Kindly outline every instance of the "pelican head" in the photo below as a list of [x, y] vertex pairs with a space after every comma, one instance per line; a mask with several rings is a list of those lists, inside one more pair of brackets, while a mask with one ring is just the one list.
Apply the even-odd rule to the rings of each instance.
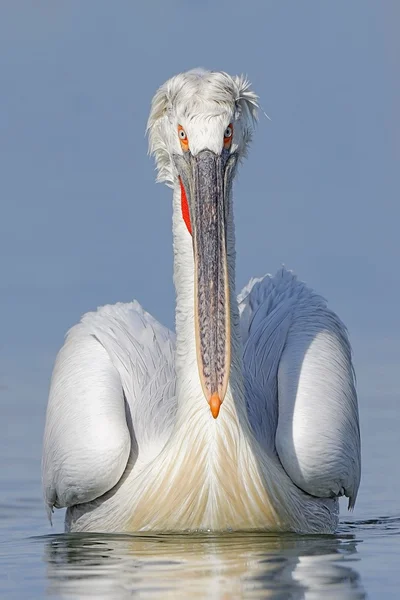
[[257, 111], [257, 97], [250, 89], [248, 81], [242, 77], [232, 77], [225, 73], [194, 70], [174, 77], [166, 82], [157, 92], [153, 100], [148, 125], [150, 152], [155, 156], [158, 172], [158, 180], [180, 190], [181, 198], [182, 218], [186, 226], [186, 235], [192, 236], [194, 267], [194, 317], [198, 367], [200, 380], [205, 397], [209, 404], [213, 417], [217, 417], [227, 389], [230, 367], [230, 297], [227, 261], [227, 230], [231, 199], [231, 188], [238, 161], [246, 153]]

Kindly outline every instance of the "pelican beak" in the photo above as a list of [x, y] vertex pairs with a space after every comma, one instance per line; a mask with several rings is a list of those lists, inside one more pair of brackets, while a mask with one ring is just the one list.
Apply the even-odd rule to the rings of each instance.
[[195, 277], [194, 297], [195, 311], [195, 332], [199, 377], [205, 397], [209, 404], [213, 417], [217, 418], [227, 390], [230, 367], [230, 295], [227, 265], [227, 243], [226, 236], [228, 209], [231, 183], [236, 160], [236, 154], [218, 155], [206, 149], [194, 156], [188, 153], [174, 157], [176, 166], [187, 196], [189, 208], [193, 242]]

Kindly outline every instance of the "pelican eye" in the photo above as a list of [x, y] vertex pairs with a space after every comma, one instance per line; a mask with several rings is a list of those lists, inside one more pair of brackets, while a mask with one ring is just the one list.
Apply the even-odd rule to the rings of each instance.
[[182, 150], [186, 152], [189, 148], [189, 144], [186, 132], [185, 131], [181, 125], [178, 125], [178, 135]]
[[225, 131], [224, 136], [226, 138], [230, 138], [232, 136], [233, 130], [231, 126], [228, 126]]
[[233, 125], [231, 122], [225, 130], [224, 135], [224, 147], [225, 149], [229, 149], [231, 145], [232, 141], [233, 131]]

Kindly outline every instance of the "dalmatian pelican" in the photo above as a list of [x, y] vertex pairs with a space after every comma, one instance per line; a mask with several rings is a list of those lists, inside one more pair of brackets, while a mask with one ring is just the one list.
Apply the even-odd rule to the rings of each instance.
[[275, 275], [252, 279], [237, 297], [235, 293], [235, 238], [232, 186], [240, 160], [246, 155], [258, 109], [258, 99], [245, 77], [196, 69], [173, 77], [158, 89], [153, 99], [148, 123], [149, 149], [155, 158], [159, 180], [173, 188], [173, 228], [174, 280], [176, 291], [176, 334], [161, 325], [136, 302], [104, 306], [86, 315], [70, 330], [56, 360], [51, 381], [43, 445], [43, 489], [50, 519], [53, 508], [67, 507], [65, 526], [67, 531], [138, 532], [253, 530], [311, 533], [332, 533], [338, 524], [338, 496], [348, 496], [350, 509], [354, 507], [360, 480], [360, 444], [359, 421], [350, 344], [345, 326], [322, 298], [283, 267]]

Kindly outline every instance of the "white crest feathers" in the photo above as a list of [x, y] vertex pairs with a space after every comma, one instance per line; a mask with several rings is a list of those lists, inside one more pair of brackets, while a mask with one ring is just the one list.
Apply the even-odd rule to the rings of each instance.
[[169, 140], [175, 133], [177, 115], [184, 115], [186, 119], [194, 119], [227, 116], [240, 125], [241, 141], [238, 150], [241, 156], [245, 155], [247, 146], [250, 141], [258, 110], [258, 96], [251, 90], [250, 83], [245, 76], [231, 76], [224, 72], [213, 72], [200, 69], [196, 69], [179, 74], [170, 79], [158, 89], [152, 101], [151, 109], [147, 125], [147, 131], [149, 138], [149, 154], [154, 155], [158, 172], [157, 180], [173, 187], [173, 175]]

